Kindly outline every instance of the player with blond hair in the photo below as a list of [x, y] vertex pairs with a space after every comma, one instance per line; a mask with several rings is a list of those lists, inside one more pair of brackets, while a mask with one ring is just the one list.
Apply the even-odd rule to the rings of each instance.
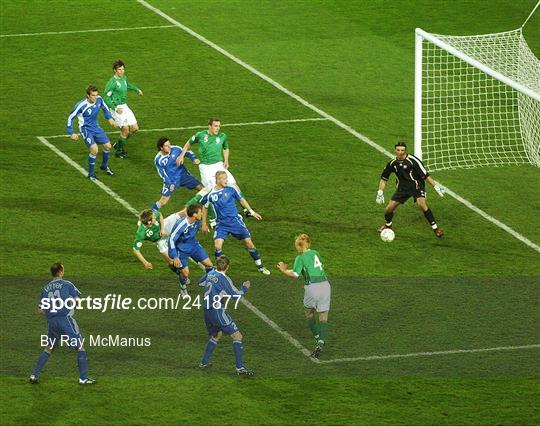
[[[311, 249], [311, 240], [308, 234], [300, 234], [295, 239], [295, 244], [296, 250], [300, 253], [296, 258], [292, 269], [288, 269], [288, 265], [283, 262], [278, 262], [278, 267], [281, 272], [290, 277], [296, 279], [302, 274], [305, 283], [304, 288], [305, 289], [303, 302], [308, 325], [316, 340], [316, 345], [311, 356], [318, 359], [326, 342], [328, 314], [330, 308], [331, 290], [324, 268], [322, 257], [316, 250]], [[318, 319], [315, 318], [315, 311], [318, 315]]]

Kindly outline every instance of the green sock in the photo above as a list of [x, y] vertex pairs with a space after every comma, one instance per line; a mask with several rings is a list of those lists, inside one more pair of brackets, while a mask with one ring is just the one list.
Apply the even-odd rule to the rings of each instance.
[[122, 153], [124, 151], [124, 147], [126, 143], [127, 139], [128, 138], [122, 138], [124, 137], [120, 136], [117, 142], [116, 146], [116, 150], [118, 153]]
[[196, 195], [187, 201], [185, 205], [188, 206], [194, 204], [198, 202], [202, 199], [202, 196], [198, 194], [196, 194]]
[[327, 329], [328, 325], [327, 322], [320, 322], [319, 325], [319, 338], [318, 343], [324, 345], [326, 340], [327, 333]]
[[208, 213], [208, 217], [210, 221], [215, 221], [217, 217], [215, 210], [212, 204], [210, 203], [208, 204], [210, 204]]
[[315, 318], [311, 317], [313, 318], [309, 318], [307, 322], [310, 329], [316, 339], [318, 339], [319, 335], [317, 324]]

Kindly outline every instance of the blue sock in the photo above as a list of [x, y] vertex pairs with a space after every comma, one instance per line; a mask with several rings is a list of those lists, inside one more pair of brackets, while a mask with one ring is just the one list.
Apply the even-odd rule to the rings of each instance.
[[240, 369], [244, 367], [243, 360], [243, 350], [242, 341], [238, 340], [233, 340], [233, 349], [235, 357], [236, 363], [236, 368]]
[[86, 351], [82, 350], [84, 351], [78, 351], [77, 354], [77, 358], [79, 371], [80, 375], [80, 379], [84, 380], [87, 379], [87, 356]]
[[43, 351], [40, 355], [37, 362], [33, 372], [34, 377], [38, 377], [39, 374], [48, 360], [51, 354], [47, 351]]
[[218, 343], [214, 338], [210, 338], [207, 343], [203, 357], [200, 363], [205, 365], [208, 364], [211, 357]]
[[263, 267], [262, 261], [259, 253], [257, 249], [255, 248], [251, 248], [253, 249], [248, 249], [248, 251], [250, 255], [255, 262], [256, 265], [259, 269]]
[[154, 202], [151, 206], [151, 209], [155, 211], [156, 211], [160, 210], [161, 206], [160, 202], [158, 201]]
[[221, 250], [215, 250], [215, 257], [216, 259], [221, 256], [223, 255], [223, 251]]
[[103, 150], [103, 157], [102, 162], [100, 167], [105, 170], [107, 169], [110, 155], [110, 151]]
[[94, 168], [95, 170], [96, 156], [92, 154], [89, 154], [88, 159], [88, 174], [90, 175], [94, 175], [95, 173]]

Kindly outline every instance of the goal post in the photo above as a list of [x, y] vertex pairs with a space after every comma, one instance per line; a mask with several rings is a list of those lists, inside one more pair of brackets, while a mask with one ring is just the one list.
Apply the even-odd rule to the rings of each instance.
[[414, 152], [432, 170], [529, 163], [540, 167], [540, 61], [529, 48], [520, 29], [501, 33], [470, 36], [452, 36], [432, 34], [417, 28], [415, 43], [415, 89]]

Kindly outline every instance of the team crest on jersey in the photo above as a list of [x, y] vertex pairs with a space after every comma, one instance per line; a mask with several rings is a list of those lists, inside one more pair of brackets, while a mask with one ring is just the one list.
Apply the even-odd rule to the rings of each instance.
[[218, 136], [216, 139], [216, 143], [219, 143], [220, 142], [220, 138]]
[[403, 169], [407, 169], [407, 165], [405, 163], [403, 166]]

